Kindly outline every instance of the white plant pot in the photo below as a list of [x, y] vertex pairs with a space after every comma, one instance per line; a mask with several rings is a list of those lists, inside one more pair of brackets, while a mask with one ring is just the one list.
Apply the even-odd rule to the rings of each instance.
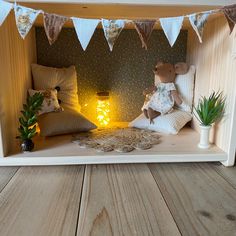
[[210, 147], [209, 138], [211, 126], [206, 126], [200, 125], [200, 141], [198, 145], [199, 148], [206, 149]]

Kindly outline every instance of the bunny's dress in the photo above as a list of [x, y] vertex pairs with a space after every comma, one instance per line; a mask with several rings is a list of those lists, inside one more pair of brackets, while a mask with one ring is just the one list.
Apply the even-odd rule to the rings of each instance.
[[161, 113], [161, 115], [163, 115], [169, 112], [171, 112], [174, 105], [174, 100], [171, 94], [171, 91], [176, 90], [174, 83], [158, 83], [157, 85], [157, 89], [151, 97], [149, 101], [145, 102], [142, 108], [142, 111], [146, 109], [147, 111], [148, 109], [149, 108], [153, 108], [152, 109]]

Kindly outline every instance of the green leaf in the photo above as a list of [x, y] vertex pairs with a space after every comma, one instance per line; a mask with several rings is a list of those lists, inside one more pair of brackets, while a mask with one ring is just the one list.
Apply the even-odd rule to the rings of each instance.
[[29, 130], [30, 133], [35, 133], [36, 131], [36, 125], [34, 125], [32, 129], [31, 127]]
[[27, 120], [26, 122], [22, 116], [21, 118], [20, 116], [19, 121], [22, 126], [27, 126]]
[[30, 118], [32, 119], [29, 119], [27, 124], [29, 125], [27, 126], [32, 126], [36, 124], [37, 123], [37, 119], [35, 118]]
[[29, 138], [27, 139], [32, 139], [35, 135], [37, 133], [29, 133], [27, 137]]

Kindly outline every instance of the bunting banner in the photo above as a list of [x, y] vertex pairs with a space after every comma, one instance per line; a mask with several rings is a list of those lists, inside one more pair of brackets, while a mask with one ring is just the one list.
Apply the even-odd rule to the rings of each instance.
[[71, 19], [72, 19], [77, 35], [78, 39], [79, 40], [84, 51], [85, 51], [94, 33], [97, 26], [100, 21], [101, 20], [95, 19], [86, 19], [76, 18], [72, 17]]
[[50, 45], [51, 45], [56, 41], [61, 31], [63, 26], [69, 19], [68, 17], [58, 15], [54, 14], [44, 13], [44, 26], [45, 32], [47, 36]]
[[41, 13], [41, 10], [36, 10], [29, 8], [17, 5], [15, 5], [14, 8], [16, 24], [18, 31], [22, 38], [25, 39], [25, 38], [32, 27], [39, 14]]
[[182, 27], [183, 22], [184, 18], [184, 16], [179, 16], [181, 17], [174, 17], [164, 18], [160, 18], [160, 22], [166, 36], [169, 42], [171, 47], [174, 45]]
[[200, 42], [201, 44], [202, 42], [203, 30], [208, 18], [210, 14], [210, 12], [207, 12], [203, 13], [198, 13], [190, 15], [189, 14], [189, 19], [190, 23], [197, 35]]
[[101, 21], [105, 37], [108, 43], [110, 51], [112, 51], [115, 43], [124, 27], [126, 23], [133, 23], [141, 41], [143, 48], [147, 49], [147, 44], [155, 25], [157, 21], [160, 21], [161, 26], [172, 48], [175, 43], [182, 27], [184, 18], [187, 17], [190, 23], [197, 35], [200, 42], [202, 43], [203, 31], [209, 16], [218, 12], [224, 13], [230, 29], [230, 34], [231, 34], [236, 23], [236, 4], [222, 7], [223, 8], [207, 11], [205, 11], [188, 15], [175, 17], [171, 17], [149, 20], [137, 20], [133, 21], [129, 20], [85, 19], [74, 17], [67, 17], [59, 15], [46, 13], [41, 10], [36, 10], [19, 5], [10, 3], [6, 1], [0, 0], [0, 27], [14, 7], [16, 23], [18, 31], [23, 39], [27, 36], [35, 21], [40, 13], [43, 13], [44, 23], [44, 27], [48, 40], [51, 46], [56, 41], [65, 23], [70, 19], [72, 19], [77, 35], [79, 41], [84, 51], [85, 51], [100, 21]]
[[0, 26], [2, 25], [6, 18], [9, 14], [13, 7], [13, 4], [3, 1], [0, 1]]
[[125, 21], [123, 20], [110, 20], [102, 19], [102, 24], [104, 32], [105, 37], [108, 43], [111, 52], [113, 49], [113, 47], [116, 41], [119, 36], [125, 25]]
[[232, 5], [223, 7], [223, 9], [222, 10], [227, 20], [230, 30], [230, 34], [231, 34], [233, 30], [236, 23], [236, 4]]
[[142, 47], [146, 49], [147, 51], [147, 43], [149, 39], [154, 28], [154, 26], [156, 22], [156, 20], [142, 20], [140, 21], [134, 21], [135, 28], [138, 33], [139, 36], [142, 43]]

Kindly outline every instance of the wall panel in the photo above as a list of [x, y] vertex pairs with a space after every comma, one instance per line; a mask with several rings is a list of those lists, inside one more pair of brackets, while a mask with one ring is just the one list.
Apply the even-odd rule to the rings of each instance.
[[[222, 16], [212, 21], [208, 22], [204, 30], [203, 44], [200, 44], [193, 29], [189, 31], [188, 46], [188, 53], [187, 57], [189, 62], [196, 65], [195, 101], [196, 104], [201, 95], [209, 95], [214, 90], [223, 90], [225, 95], [227, 96], [227, 106], [226, 115], [223, 121], [216, 125], [214, 134], [212, 136], [214, 142], [225, 151], [229, 153], [230, 151], [230, 142], [232, 143], [231, 139], [233, 132], [232, 128], [235, 117], [234, 113], [236, 78], [235, 80], [236, 68], [236, 60], [233, 56], [233, 52], [235, 51], [235, 30], [230, 37], [229, 34], [229, 29], [225, 18]], [[196, 130], [198, 126], [196, 118], [193, 123], [193, 126]]]
[[0, 124], [1, 136], [3, 140], [3, 144], [0, 150], [1, 151], [0, 155], [6, 155], [14, 150], [18, 143], [15, 138], [17, 134], [18, 119], [22, 105], [26, 98], [27, 89], [31, 87], [31, 76], [30, 63], [36, 60], [36, 54], [35, 33], [33, 28], [25, 40], [21, 39], [17, 30], [13, 13], [13, 11], [0, 28], [0, 72], [1, 70], [0, 79], [0, 105], [1, 103]]
[[96, 121], [96, 92], [106, 90], [110, 91], [111, 101], [111, 121], [130, 121], [140, 115], [144, 100], [144, 97], [142, 93], [145, 88], [153, 85], [154, 79], [153, 69], [156, 64], [158, 59], [174, 63], [186, 60], [187, 40], [187, 30], [182, 30], [174, 46], [171, 48], [162, 30], [154, 30], [148, 44], [148, 50], [144, 50], [141, 46], [141, 43], [136, 30], [127, 29], [122, 31], [116, 43], [112, 52], [110, 52], [102, 29], [97, 29], [94, 34], [88, 47], [84, 53], [74, 29], [68, 28], [64, 28], [60, 34], [58, 39], [51, 47], [45, 34], [44, 29], [40, 27], [36, 29], [37, 53], [37, 60], [39, 64], [56, 67], [66, 67], [71, 65], [75, 65], [77, 71], [78, 79], [79, 101], [82, 107], [82, 112], [91, 120]]

